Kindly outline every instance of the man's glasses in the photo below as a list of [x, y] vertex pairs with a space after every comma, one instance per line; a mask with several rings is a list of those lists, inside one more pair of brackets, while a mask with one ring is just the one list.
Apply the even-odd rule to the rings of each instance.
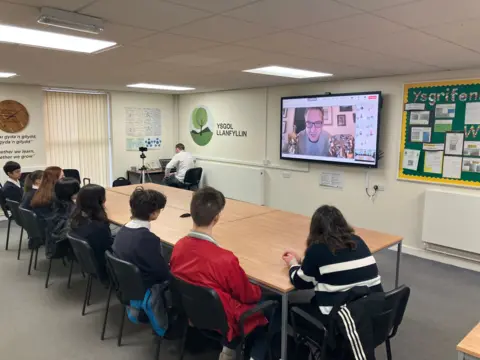
[[312, 128], [312, 126], [316, 126], [314, 127], [317, 128], [317, 129], [322, 127], [323, 123], [322, 121], [312, 122], [307, 121], [306, 123], [306, 127], [308, 128]]

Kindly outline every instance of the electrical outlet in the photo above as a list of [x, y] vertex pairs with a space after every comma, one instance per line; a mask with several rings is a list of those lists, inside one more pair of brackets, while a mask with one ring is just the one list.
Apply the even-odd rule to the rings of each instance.
[[376, 190], [379, 191], [385, 191], [385, 189], [384, 185], [375, 185], [374, 188], [374, 190], [376, 186]]
[[286, 171], [282, 172], [282, 174], [283, 178], [290, 178], [291, 176], [291, 172]]

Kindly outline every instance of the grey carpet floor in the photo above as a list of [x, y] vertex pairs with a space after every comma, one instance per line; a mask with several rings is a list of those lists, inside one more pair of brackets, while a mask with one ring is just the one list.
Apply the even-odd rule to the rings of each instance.
[[[10, 251], [4, 251], [5, 221], [0, 226], [0, 359], [43, 360], [70, 359], [75, 360], [98, 359], [106, 360], [139, 359], [152, 359], [154, 352], [153, 338], [148, 327], [135, 325], [125, 322], [123, 347], [116, 347], [116, 338], [121, 308], [116, 302], [110, 313], [105, 341], [100, 341], [100, 334], [103, 318], [103, 309], [107, 291], [95, 283], [92, 294], [92, 303], [84, 317], [80, 316], [86, 282], [78, 272], [74, 273], [71, 290], [67, 288], [68, 269], [63, 266], [61, 261], [54, 261], [49, 289], [43, 288], [48, 264], [43, 255], [39, 257], [38, 268], [28, 277], [27, 272], [29, 251], [23, 249], [20, 262], [15, 259], [18, 246], [19, 228], [12, 228]], [[392, 345], [394, 359], [411, 360], [446, 360], [456, 359], [455, 345], [480, 319], [480, 274], [450, 266], [410, 256], [403, 254], [400, 280], [411, 287], [412, 291], [404, 321]], [[393, 287], [395, 267], [395, 253], [387, 250], [376, 255], [386, 290]], [[211, 352], [200, 355], [186, 355], [186, 359], [198, 359], [213, 360], [218, 358], [217, 354]], [[170, 353], [171, 344], [166, 343], [162, 348], [162, 360], [173, 360], [178, 358]], [[377, 350], [377, 360], [385, 359], [384, 347]], [[305, 297], [310, 294], [298, 294]]]

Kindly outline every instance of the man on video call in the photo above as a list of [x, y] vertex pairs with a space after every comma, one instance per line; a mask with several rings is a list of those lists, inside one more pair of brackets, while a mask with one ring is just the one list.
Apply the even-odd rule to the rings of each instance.
[[[288, 135], [288, 142], [292, 141], [296, 141], [296, 154], [315, 156], [329, 156], [330, 144], [330, 134], [323, 129], [324, 117], [324, 110], [320, 107], [314, 107], [305, 109], [305, 129], [301, 131], [297, 134], [294, 132]], [[288, 143], [284, 147], [284, 152], [288, 147]]]

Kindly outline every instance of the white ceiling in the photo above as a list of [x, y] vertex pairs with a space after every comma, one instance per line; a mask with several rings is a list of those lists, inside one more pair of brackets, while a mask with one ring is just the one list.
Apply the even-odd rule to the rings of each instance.
[[[140, 82], [193, 86], [199, 91], [242, 88], [297, 83], [301, 81], [240, 72], [241, 70], [268, 65], [279, 65], [333, 73], [337, 79], [345, 79], [480, 67], [480, 42], [476, 36], [480, 31], [480, 0], [172, 0], [0, 0], [0, 23], [46, 29], [35, 22], [41, 6], [49, 6], [99, 17], [105, 20], [105, 32], [90, 37], [116, 41], [121, 47], [98, 54], [86, 55], [4, 44], [0, 44], [0, 71], [16, 72], [21, 75], [3, 82], [93, 89], [126, 90], [125, 84]], [[76, 32], [62, 31], [69, 34], [82, 35]]]

